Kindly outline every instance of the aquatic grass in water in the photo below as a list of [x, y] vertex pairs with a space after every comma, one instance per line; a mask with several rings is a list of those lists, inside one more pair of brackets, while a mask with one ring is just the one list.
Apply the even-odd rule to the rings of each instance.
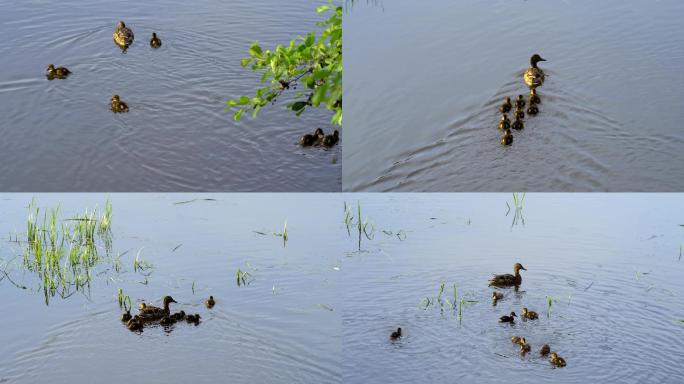
[[[140, 256], [142, 249], [142, 247], [137, 253], [133, 263], [134, 271], [136, 272], [141, 271], [139, 272], [144, 272], [153, 268], [153, 264], [150, 263], [141, 259]], [[148, 272], [146, 276], [150, 276]]]
[[132, 303], [131, 299], [129, 295], [124, 295], [123, 290], [124, 289], [119, 288], [118, 291], [118, 301], [119, 307], [125, 310], [126, 311], [130, 311], [132, 308]]
[[552, 308], [554, 300], [555, 299], [551, 296], [546, 295], [547, 301], [547, 318], [550, 318], [550, 315]]
[[367, 220], [363, 222], [360, 202], [357, 202], [357, 215], [355, 219], [351, 213], [352, 211], [345, 201], [344, 205], [345, 207], [345, 216], [344, 220], [349, 236], [351, 236], [351, 228], [355, 226], [358, 233], [358, 246], [359, 252], [361, 249], [362, 238], [364, 237], [369, 240], [372, 240], [374, 237], [375, 229], [374, 225]]
[[[514, 214], [513, 221], [511, 227], [518, 225], [520, 222], [524, 227], [525, 221], [524, 223], [524, 218], [522, 214], [523, 204], [525, 196], [525, 193], [520, 194], [518, 193], [513, 193]], [[510, 213], [511, 207], [508, 202], [506, 202], [507, 208], [506, 217]]]
[[237, 284], [238, 287], [247, 285], [252, 282], [252, 277], [250, 273], [246, 271], [242, 271], [239, 267], [236, 272], [236, 276]]

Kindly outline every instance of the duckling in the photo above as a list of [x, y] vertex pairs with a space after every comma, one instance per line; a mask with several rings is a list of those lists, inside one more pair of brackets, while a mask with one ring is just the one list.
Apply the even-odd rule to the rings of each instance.
[[501, 137], [501, 144], [507, 146], [512, 144], [513, 142], [513, 136], [511, 131], [510, 128], [508, 128], [504, 130], [504, 132]]
[[521, 344], [520, 345], [520, 350], [521, 354], [525, 355], [527, 353], [531, 351], [531, 347], [529, 344], [525, 343]]
[[150, 42], [150, 46], [153, 48], [158, 48], [162, 45], [162, 41], [161, 40], [156, 34], [156, 32], [153, 32], [152, 35]]
[[142, 331], [144, 326], [143, 322], [137, 317], [139, 316], [135, 316], [127, 322], [127, 328], [132, 331]]
[[514, 323], [516, 315], [514, 312], [511, 312], [510, 315], [505, 315], [500, 317], [499, 320], [500, 323]]
[[171, 316], [174, 320], [178, 321], [185, 320], [186, 316], [185, 312], [182, 309], [181, 311], [173, 314]]
[[538, 68], [538, 63], [542, 61], [547, 61], [537, 54], [534, 54], [530, 59], [531, 66], [525, 71], [523, 76], [525, 84], [532, 89], [536, 88], [542, 85], [545, 79], [545, 75], [542, 69]]
[[198, 325], [200, 321], [201, 318], [199, 314], [195, 314], [193, 315], [191, 314], [186, 316], [186, 321], [189, 323], [193, 323], [194, 325]]
[[511, 102], [510, 97], [506, 97], [504, 103], [500, 106], [499, 110], [503, 113], [506, 113], [510, 111], [512, 107], [512, 103]]
[[567, 365], [566, 364], [565, 360], [561, 357], [558, 356], [556, 352], [552, 352], [550, 358], [550, 360], [551, 364], [557, 367], [564, 367]]
[[524, 129], [524, 124], [522, 120], [518, 118], [516, 118], [511, 127], [516, 130], [520, 130]]
[[520, 273], [520, 270], [527, 270], [519, 263], [515, 263], [513, 269], [515, 274], [506, 274], [494, 275], [489, 281], [489, 286], [496, 286], [500, 287], [513, 286], [519, 286], [522, 281]]
[[208, 296], [210, 297], [206, 300], [205, 304], [207, 308], [211, 308], [215, 305], [215, 301], [213, 297], [214, 296]]
[[538, 315], [536, 312], [532, 311], [528, 311], [528, 310], [525, 306], [522, 310], [522, 315], [524, 319], [534, 320], [538, 319]]
[[527, 112], [528, 114], [533, 116], [538, 114], [539, 110], [536, 104], [530, 104], [527, 110]]
[[111, 108], [113, 112], [117, 113], [121, 113], [128, 112], [129, 110], [128, 106], [125, 102], [121, 101], [119, 95], [113, 95], [111, 99]]
[[153, 321], [160, 320], [164, 317], [168, 316], [170, 312], [170, 308], [169, 307], [170, 303], [178, 303], [170, 296], [165, 296], [162, 301], [163, 301], [163, 308], [161, 308], [149, 305], [146, 305], [145, 308], [140, 310], [138, 317], [143, 321]]
[[334, 130], [333, 134], [329, 135], [326, 135], [323, 140], [323, 145], [326, 147], [332, 147], [339, 142], [339, 132], [338, 130]]
[[145, 302], [141, 302], [139, 305], [139, 309], [142, 310], [146, 308], [146, 306]]
[[550, 348], [548, 344], [543, 344], [540, 348], [539, 352], [541, 356], [545, 356], [549, 354], [550, 352]]
[[510, 121], [507, 116], [506, 114], [503, 114], [501, 119], [498, 125], [498, 129], [503, 130], [510, 128]]
[[49, 64], [47, 68], [47, 72], [46, 75], [49, 80], [56, 79], [54, 78], [61, 79], [65, 79], [70, 73], [71, 75], [71, 71], [65, 67], [55, 67], [54, 64]]
[[494, 291], [492, 294], [492, 300], [495, 304], [498, 300], [500, 300], [504, 298], [504, 294], [503, 293]]
[[400, 327], [396, 329], [398, 330], [392, 332], [390, 336], [391, 341], [392, 340], [396, 340], [402, 337], [402, 330]]
[[130, 310], [127, 310], [126, 312], [121, 315], [121, 321], [124, 322], [129, 322], [127, 321], [131, 320], [132, 316], [130, 313]]
[[520, 345], [525, 344], [526, 344], [526, 339], [523, 337], [517, 336], [513, 336], [511, 339], [512, 343]]
[[537, 95], [535, 87], [530, 90], [530, 103], [533, 104], [540, 104], [541, 102], [541, 100], [539, 96]]
[[321, 128], [317, 128], [314, 132], [313, 134], [306, 134], [301, 137], [300, 136], [299, 143], [300, 145], [306, 147], [314, 145], [324, 138], [324, 134], [322, 129]]
[[515, 103], [517, 109], [522, 109], [525, 105], [525, 101], [523, 95], [518, 95], [518, 96]]
[[134, 39], [134, 35], [131, 29], [127, 27], [123, 21], [119, 21], [113, 34], [113, 39], [115, 43], [119, 46], [124, 49], [131, 45]]
[[514, 115], [515, 119], [519, 119], [521, 120], [525, 118], [525, 114], [523, 109], [521, 108], [516, 108], [515, 114]]
[[166, 326], [173, 325], [176, 321], [176, 319], [172, 316], [164, 316], [160, 321], [160, 325]]

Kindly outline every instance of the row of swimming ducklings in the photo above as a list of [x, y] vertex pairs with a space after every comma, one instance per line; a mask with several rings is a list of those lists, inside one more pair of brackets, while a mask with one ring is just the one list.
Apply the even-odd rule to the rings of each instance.
[[[133, 42], [134, 38], [134, 35], [131, 29], [127, 27], [123, 21], [119, 21], [113, 34], [113, 39], [116, 44], [125, 51]], [[72, 73], [67, 67], [57, 67], [53, 64], [48, 64], [46, 76], [47, 76], [48, 80], [61, 79], [65, 79]], [[121, 101], [119, 95], [113, 95], [111, 99], [111, 110], [116, 113], [128, 112], [129, 110], [128, 106], [125, 102]], [[159, 48], [162, 44], [161, 39], [157, 36], [156, 32], [153, 32], [150, 41], [150, 46], [153, 48]]]
[[325, 135], [323, 130], [320, 128], [316, 128], [313, 134], [306, 134], [300, 137], [299, 144], [304, 147], [317, 146], [321, 145], [329, 148], [335, 146], [339, 141], [339, 130], [334, 130], [333, 134]]
[[[187, 314], [182, 310], [172, 314], [169, 307], [171, 303], [178, 303], [170, 296], [165, 296], [162, 301], [163, 307], [159, 307], [148, 305], [144, 302], [139, 305], [139, 314], [132, 316], [129, 309], [121, 315], [121, 321], [124, 322], [129, 330], [137, 332], [141, 332], [147, 324], [159, 324], [163, 326], [169, 326], [181, 321], [185, 321], [196, 326], [199, 324], [201, 318], [200, 314]], [[216, 304], [212, 295], [205, 302], [206, 308], [211, 308]]]
[[525, 113], [524, 109], [528, 103], [527, 111], [527, 115], [534, 116], [540, 112], [538, 106], [541, 102], [541, 98], [537, 95], [536, 89], [532, 88], [530, 91], [529, 99], [529, 103], [526, 102], [523, 95], [519, 95], [515, 101], [515, 105], [516, 109], [514, 115], [515, 119], [512, 124], [507, 115], [512, 109], [512, 105], [510, 97], [506, 97], [504, 103], [499, 107], [502, 117], [498, 125], [498, 129], [503, 131], [501, 138], [501, 145], [511, 145], [513, 142], [513, 137], [511, 129], [518, 130], [524, 129], [524, 123]]
[[[527, 270], [520, 263], [516, 263], [513, 268], [514, 274], [506, 274], [496, 275], [492, 277], [489, 282], [489, 286], [502, 287], [519, 287], [522, 282], [522, 278], [520, 274], [520, 270]], [[565, 367], [566, 363], [564, 359], [558, 356], [556, 352], [552, 352], [548, 344], [543, 344], [539, 350], [540, 356], [544, 357], [550, 354], [550, 363], [556, 367]], [[512, 342], [520, 346], [520, 352], [523, 356], [531, 351], [531, 346], [524, 337], [516, 336], [511, 337]], [[536, 312], [527, 310], [529, 309], [523, 306], [522, 311], [522, 317], [523, 321], [532, 320], [538, 320], [539, 316]], [[516, 313], [512, 311], [509, 315], [504, 315], [499, 318], [499, 323], [515, 324]], [[495, 306], [498, 301], [504, 299], [504, 294], [495, 290], [492, 294], [492, 301]]]

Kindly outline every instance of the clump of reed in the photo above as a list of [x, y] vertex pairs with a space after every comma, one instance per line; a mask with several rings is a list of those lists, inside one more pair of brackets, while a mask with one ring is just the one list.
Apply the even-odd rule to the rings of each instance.
[[239, 267], [236, 272], [236, 276], [237, 284], [238, 287], [242, 285], [242, 286], [247, 285], [252, 282], [252, 276], [249, 272], [245, 271], [242, 271]]
[[352, 214], [352, 208], [344, 201], [344, 209], [345, 215], [344, 220], [349, 236], [351, 236], [351, 230], [353, 227], [358, 234], [358, 249], [361, 250], [361, 244], [364, 237], [368, 240], [373, 240], [375, 229], [374, 225], [367, 220], [363, 221], [361, 206], [360, 202], [357, 202], [356, 217]]
[[451, 310], [456, 312], [459, 323], [462, 322], [463, 309], [468, 305], [474, 304], [478, 302], [477, 300], [473, 300], [467, 299], [464, 295], [460, 297], [458, 295], [457, 285], [452, 283], [452, 295], [451, 299], [445, 296], [446, 284], [443, 280], [439, 287], [437, 297], [427, 297], [423, 299], [419, 305], [424, 311], [432, 307], [438, 307], [442, 313], [446, 310]]
[[[514, 212], [513, 221], [511, 227], [521, 224], [524, 226], [525, 222], [524, 223], [524, 218], [522, 214], [523, 204], [525, 197], [524, 191], [522, 194], [518, 193], [512, 193], [513, 198], [513, 202]], [[511, 209], [510, 203], [506, 202], [508, 209], [506, 213], [506, 217], [510, 213]]]

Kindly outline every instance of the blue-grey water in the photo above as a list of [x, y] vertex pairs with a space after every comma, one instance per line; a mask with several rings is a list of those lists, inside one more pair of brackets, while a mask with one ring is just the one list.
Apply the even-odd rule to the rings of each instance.
[[[121, 1], [114, 3], [100, 0], [87, 2], [70, 0], [58, 2], [33, 0], [17, 2], [2, 0], [0, 4], [0, 55], [3, 59], [0, 79], [0, 191], [339, 191], [341, 187], [341, 149], [299, 148], [297, 138], [320, 126], [327, 132], [332, 130], [329, 111], [308, 111], [298, 118], [285, 107], [286, 99], [264, 108], [256, 119], [245, 116], [239, 124], [233, 121], [232, 112], [224, 110], [226, 100], [252, 94], [260, 84], [260, 74], [239, 66], [252, 42], [257, 40], [267, 49], [317, 29], [315, 8], [325, 2], [316, 0], [196, 1]], [[135, 41], [125, 54], [112, 42], [112, 33], [118, 20], [124, 20], [135, 34]], [[67, 80], [47, 81], [44, 70], [51, 63], [69, 68], [73, 73]], [[128, 114], [113, 114], [108, 107], [112, 94], [118, 94], [131, 107]], [[154, 30], [162, 38], [162, 48], [150, 49], [149, 38]]]
[[[439, 0], [423, 1], [357, 1], [344, 16], [345, 94], [347, 110], [343, 178], [345, 191], [503, 191], [520, 190], [543, 191], [684, 191], [684, 136], [682, 132], [684, 73], [684, 35], [681, 21], [684, 16], [684, 3], [675, 0], [651, 1], [588, 1], [500, 0], [487, 2]], [[500, 117], [497, 109], [504, 97], [527, 93], [521, 76], [534, 52], [549, 60], [541, 64], [548, 78], [539, 91], [542, 101], [539, 116], [526, 118], [524, 131], [515, 133], [512, 147], [501, 147], [496, 123]]]

